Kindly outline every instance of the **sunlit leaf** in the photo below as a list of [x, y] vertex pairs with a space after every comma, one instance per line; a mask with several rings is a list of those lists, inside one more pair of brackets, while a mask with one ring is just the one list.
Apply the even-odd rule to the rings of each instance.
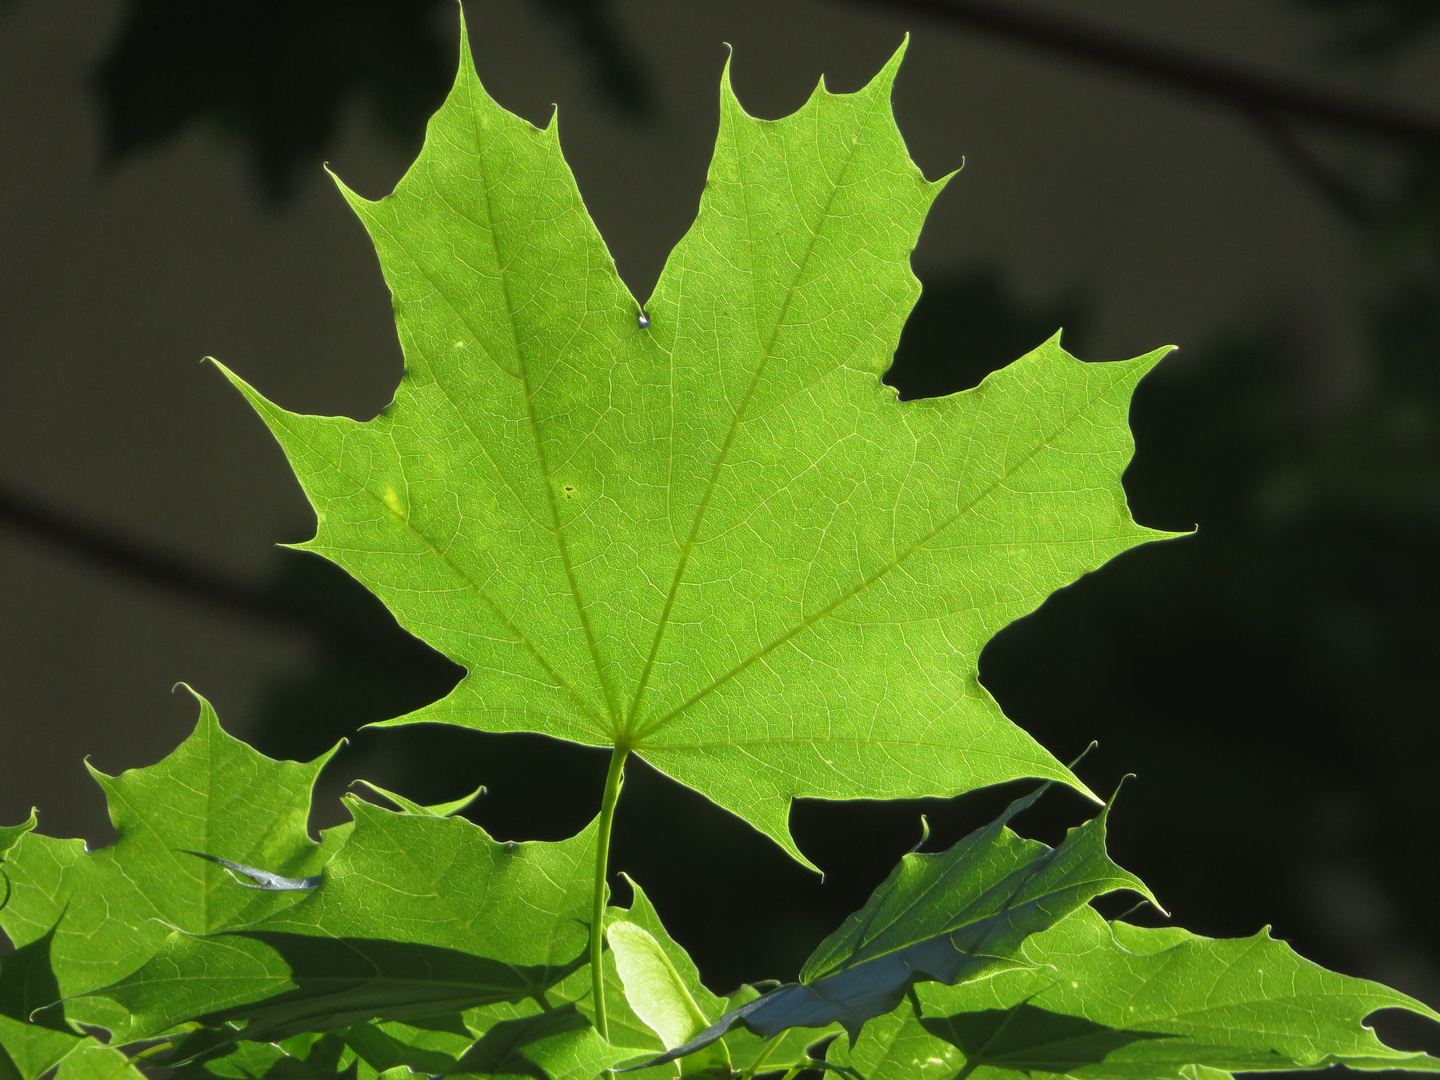
[[[11, 902], [0, 914], [0, 924], [19, 946], [55, 931], [49, 954], [61, 994], [72, 998], [126, 976], [153, 956], [173, 929], [200, 935], [252, 922], [296, 901], [300, 893], [244, 890], [223, 867], [185, 853], [193, 850], [296, 878], [318, 873], [344, 833], [333, 830], [326, 845], [317, 845], [307, 833], [312, 787], [329, 754], [307, 764], [273, 761], [223, 732], [210, 705], [200, 698], [200, 717], [193, 732], [178, 749], [158, 764], [112, 777], [90, 769], [105, 793], [117, 837], [115, 844], [91, 852], [81, 840], [59, 840], [30, 831], [13, 845], [3, 867], [13, 886]], [[106, 1026], [124, 1019], [95, 998], [68, 1006], [70, 1018]]]
[[792, 797], [887, 798], [945, 795], [1025, 776], [1080, 781], [1001, 713], [977, 679], [977, 655], [992, 635], [1057, 589], [1157, 533], [1132, 521], [1119, 481], [1133, 450], [1126, 417], [1133, 388], [1163, 353], [1118, 363], [1080, 364], [1052, 340], [965, 394], [903, 403], [881, 381], [919, 288], [908, 259], [942, 181], [928, 182], [909, 158], [888, 102], [900, 52], [863, 91], [835, 95], [820, 87], [795, 115], [773, 122], [748, 116], [724, 79], [717, 146], [694, 226], [674, 250], [644, 311], [621, 281], [562, 157], [556, 124], [540, 129], [499, 107], [482, 89], [463, 46], [459, 76], [415, 163], [391, 196], [374, 202], [345, 193], [373, 239], [393, 297], [406, 368], [392, 405], [368, 422], [287, 413], [232, 375], [283, 446], [318, 515], [317, 538], [303, 546], [333, 559], [378, 594], [406, 627], [468, 669], [451, 695], [401, 722], [438, 721], [497, 731], [534, 731], [590, 745], [626, 747], [759, 828], [800, 859], [786, 827]]
[[692, 1053], [740, 1025], [767, 1039], [792, 1028], [823, 1028], [838, 1023], [854, 1037], [868, 1020], [894, 1010], [917, 983], [932, 981], [952, 986], [1030, 963], [1018, 955], [1025, 939], [1050, 927], [1093, 898], [1123, 888], [1151, 897], [1140, 880], [1115, 865], [1105, 852], [1105, 826], [1109, 809], [1069, 833], [1056, 849], [1015, 835], [1006, 824], [1038, 798], [1044, 788], [1016, 801], [993, 822], [962, 839], [942, 854], [908, 854], [863, 906], [817, 948], [802, 970], [801, 981], [780, 987], [725, 1014], [704, 1031], [648, 1064]]
[[917, 988], [922, 1015], [905, 1009], [868, 1024], [852, 1051], [839, 1042], [831, 1049], [830, 1061], [858, 1069], [868, 1080], [895, 1080], [934, 1076], [947, 1080], [962, 1071], [981, 1080], [1016, 1080], [1039, 1072], [1096, 1080], [1220, 1080], [1218, 1073], [1305, 1069], [1344, 1064], [1352, 1068], [1440, 1072], [1440, 1059], [1389, 1048], [1362, 1021], [1378, 1008], [1399, 1008], [1440, 1020], [1440, 1015], [1412, 998], [1372, 982], [1333, 973], [1303, 959], [1263, 931], [1251, 938], [1219, 940], [1200, 937], [1177, 928], [1144, 929], [1121, 922], [1108, 923], [1090, 908], [1082, 908], [1050, 930], [1029, 939], [1022, 950], [1034, 969], [1003, 973], [982, 982], [953, 987], [928, 984]]
[[400, 1020], [465, 1009], [491, 1002], [536, 999], [578, 967], [587, 949], [595, 826], [562, 843], [500, 843], [463, 818], [395, 813], [353, 797], [346, 800], [356, 822], [347, 842], [326, 867], [324, 882], [298, 903], [241, 930], [205, 937], [173, 934], [159, 954], [136, 973], [102, 992], [130, 1013], [130, 1039], [158, 1035], [187, 1020], [244, 1023], [242, 1038], [271, 1040], [302, 1032], [338, 1029], [376, 1017]]

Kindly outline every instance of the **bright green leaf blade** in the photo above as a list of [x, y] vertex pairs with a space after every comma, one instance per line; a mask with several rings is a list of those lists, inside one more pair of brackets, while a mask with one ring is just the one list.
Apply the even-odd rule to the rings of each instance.
[[[104, 790], [118, 838], [112, 846], [89, 852], [81, 840], [58, 840], [32, 832], [17, 841], [3, 866], [14, 887], [10, 903], [0, 914], [0, 924], [18, 945], [36, 940], [55, 927], [51, 958], [61, 992], [68, 997], [84, 994], [135, 971], [158, 950], [173, 928], [198, 935], [252, 922], [295, 902], [301, 894], [240, 889], [225, 869], [185, 853], [191, 849], [297, 878], [317, 873], [334, 846], [314, 844], [307, 832], [312, 787], [329, 754], [307, 764], [273, 761], [223, 732], [209, 703], [200, 698], [200, 716], [192, 735], [162, 762], [113, 777], [90, 770]], [[105, 1026], [117, 1017], [90, 999], [70, 1010], [71, 1017]]]
[[205, 938], [174, 935], [161, 953], [132, 976], [100, 992], [131, 1013], [130, 1039], [157, 1035], [184, 1021], [202, 1017], [209, 1023], [248, 1021], [246, 1039], [278, 1039], [294, 1033], [346, 1027], [375, 1017], [402, 1019], [536, 996], [577, 969], [586, 952], [595, 840], [595, 824], [570, 840], [556, 843], [499, 843], [464, 818], [396, 813], [351, 797], [346, 800], [354, 819], [353, 833], [325, 869], [325, 882], [299, 903], [241, 931]]
[[1018, 837], [1005, 824], [1043, 794], [1044, 787], [1012, 803], [995, 821], [962, 839], [942, 854], [907, 855], [864, 905], [818, 947], [802, 971], [802, 982], [784, 985], [723, 1015], [705, 1031], [651, 1061], [655, 1064], [697, 1051], [739, 1025], [762, 1037], [773, 1037], [793, 1027], [819, 1029], [838, 1023], [854, 1037], [868, 1021], [895, 1009], [913, 986], [929, 980], [956, 986], [1002, 971], [1033, 966], [1019, 953], [1028, 938], [1051, 927], [1095, 897], [1126, 888], [1153, 900], [1142, 882], [1113, 863], [1105, 852], [1105, 829], [1109, 805], [1093, 820], [1071, 830], [1057, 848]]
[[1050, 930], [1028, 940], [1023, 951], [1037, 968], [953, 988], [929, 984], [918, 988], [924, 1016], [916, 1018], [905, 1008], [866, 1027], [853, 1051], [836, 1043], [830, 1060], [857, 1068], [870, 1080], [953, 1075], [962, 1068], [980, 1080], [1015, 1080], [1038, 1071], [1096, 1080], [1150, 1080], [1164, 1077], [1215, 1080], [1217, 1072], [1307, 1069], [1342, 1064], [1355, 1068], [1440, 1072], [1440, 1058], [1391, 1049], [1361, 1022], [1376, 1009], [1400, 1007], [1440, 1021], [1440, 1015], [1413, 999], [1375, 983], [1330, 972], [1303, 959], [1264, 932], [1247, 939], [1215, 940], [1174, 929], [1150, 930], [1105, 921], [1090, 908], [1082, 908]]
[[22, 837], [35, 829], [38, 823], [36, 811], [32, 808], [29, 818], [24, 822], [14, 826], [0, 827], [0, 860], [4, 859], [9, 850]]
[[[641, 929], [657, 943], [670, 967], [678, 974], [685, 991], [706, 1018], [720, 1015], [725, 1009], [725, 1001], [704, 987], [697, 968], [685, 950], [669, 935], [652, 903], [639, 884], [627, 878], [633, 893], [630, 909], [607, 908], [607, 927], [623, 920]], [[627, 999], [626, 987], [617, 970], [613, 951], [607, 949], [601, 958], [606, 989], [607, 1027], [612, 1045], [630, 1048], [634, 1057], [646, 1052], [653, 1055], [666, 1049], [665, 1043], [636, 1013]], [[576, 1001], [582, 1012], [593, 1019], [589, 972], [586, 968], [556, 987], [556, 995]], [[635, 1074], [637, 1080], [674, 1076], [674, 1066], [656, 1072]]]
[[[908, 956], [907, 966], [923, 971], [920, 951], [941, 937], [958, 953], [983, 965], [987, 957], [1012, 958], [1027, 936], [1045, 929], [1093, 898], [1125, 888], [1155, 902], [1144, 882], [1116, 865], [1105, 852], [1108, 809], [1070, 832], [1056, 849], [1011, 833], [1006, 823], [1037, 800], [1044, 788], [1014, 802], [999, 818], [962, 839], [942, 854], [907, 854], [863, 906], [819, 945], [801, 970], [801, 982], [814, 983], [853, 968], [897, 954]], [[981, 973], [968, 967], [964, 976], [938, 978], [947, 983], [970, 979]]]
[[[625, 998], [631, 1009], [660, 1039], [664, 1047], [669, 1048], [685, 1043], [708, 1026], [711, 1020], [701, 1010], [685, 985], [684, 979], [659, 942], [646, 930], [632, 922], [619, 920], [609, 924], [607, 938], [613, 962], [623, 985]], [[731, 1062], [723, 1041], [717, 1041], [701, 1051], [679, 1061], [681, 1075], [696, 1073], [729, 1074]]]
[[466, 58], [420, 156], [391, 196], [374, 202], [346, 193], [374, 240], [395, 304], [406, 369], [392, 405], [370, 422], [289, 414], [234, 378], [283, 446], [318, 515], [317, 538], [304, 546], [335, 560], [380, 596], [406, 627], [468, 669], [448, 698], [408, 717], [500, 731], [533, 731], [592, 745], [627, 744], [658, 767], [741, 816], [801, 858], [786, 830], [789, 799], [941, 796], [1025, 776], [1080, 781], [1004, 716], [977, 679], [976, 657], [992, 633], [1126, 548], [1163, 535], [1134, 524], [1119, 482], [1133, 449], [1125, 417], [1134, 385], [1162, 354], [1123, 363], [1079, 364], [1053, 341], [968, 393], [902, 404], [880, 381], [919, 289], [907, 260], [938, 190], [910, 161], [888, 105], [899, 54], [858, 94], [816, 93], [796, 115], [774, 122], [749, 117], [724, 85], [719, 140], [696, 223], [668, 260], [642, 326], [562, 158], [555, 123], [540, 131], [489, 99]]
[[709, 1020], [701, 1011], [684, 985], [680, 975], [654, 937], [642, 928], [628, 921], [618, 920], [608, 926], [606, 937], [630, 1007], [667, 1047], [678, 1046], [708, 1026]]
[[483, 785], [468, 794], [457, 799], [442, 803], [426, 806], [362, 779], [355, 782], [378, 794], [404, 812], [428, 816], [447, 817], [455, 814], [467, 807], [486, 790]]

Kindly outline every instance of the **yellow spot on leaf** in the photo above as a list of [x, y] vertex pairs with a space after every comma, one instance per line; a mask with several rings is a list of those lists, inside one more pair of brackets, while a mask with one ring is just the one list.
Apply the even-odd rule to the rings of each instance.
[[383, 501], [390, 512], [395, 516], [403, 519], [407, 516], [402, 502], [399, 495], [394, 488], [387, 486], [382, 496]]

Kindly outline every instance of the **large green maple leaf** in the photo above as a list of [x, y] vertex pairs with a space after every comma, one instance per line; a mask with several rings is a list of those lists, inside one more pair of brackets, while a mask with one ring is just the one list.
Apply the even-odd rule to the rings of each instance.
[[755, 825], [800, 859], [786, 827], [791, 797], [885, 798], [945, 795], [1026, 776], [1079, 781], [1005, 716], [977, 678], [977, 655], [991, 635], [1059, 588], [1155, 533], [1132, 521], [1119, 481], [1133, 449], [1125, 417], [1133, 387], [1164, 351], [1124, 363], [1080, 364], [1052, 340], [967, 393], [902, 403], [881, 381], [919, 288], [908, 261], [929, 207], [947, 181], [927, 181], [908, 155], [888, 103], [899, 52], [863, 91], [836, 95], [820, 87], [798, 113], [774, 122], [748, 116], [724, 79], [717, 146], [695, 223], [672, 253], [644, 312], [619, 277], [562, 155], [555, 122], [541, 130], [497, 105], [481, 88], [462, 38], [462, 68], [417, 160], [391, 195], [376, 202], [345, 193], [371, 234], [393, 297], [406, 368], [392, 405], [369, 422], [291, 414], [239, 383], [282, 445], [318, 515], [317, 537], [303, 546], [336, 561], [381, 597], [404, 626], [468, 669], [448, 698], [395, 722], [438, 721], [496, 731], [533, 731], [586, 744], [626, 748]]

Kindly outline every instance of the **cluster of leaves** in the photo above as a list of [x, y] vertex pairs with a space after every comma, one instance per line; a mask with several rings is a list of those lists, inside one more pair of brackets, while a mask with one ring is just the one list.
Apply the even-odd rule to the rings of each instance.
[[311, 789], [326, 761], [274, 762], [225, 734], [206, 702], [194, 734], [163, 763], [99, 781], [119, 838], [101, 850], [35, 833], [35, 819], [0, 833], [7, 899], [0, 924], [18, 947], [0, 961], [0, 1075], [28, 1079], [89, 1069], [113, 1078], [158, 1064], [188, 1078], [462, 1075], [589, 1080], [612, 1069], [725, 1078], [818, 1067], [865, 1078], [1044, 1072], [1091, 1077], [1177, 1077], [1332, 1066], [1440, 1072], [1440, 1059], [1386, 1047], [1362, 1021], [1379, 1008], [1440, 1015], [1392, 989], [1318, 969], [1266, 934], [1231, 942], [1102, 919], [1090, 901], [1119, 889], [1153, 897], [1105, 854], [1107, 807], [1052, 849], [1009, 828], [1043, 787], [944, 852], [907, 855], [867, 902], [818, 946], [795, 983], [712, 994], [636, 882], [628, 909], [608, 904], [609, 829], [632, 752], [748, 822], [803, 863], [786, 823], [793, 797], [889, 799], [954, 794], [1024, 777], [1087, 788], [1007, 718], [976, 678], [977, 653], [991, 635], [1065, 584], [1156, 533], [1132, 521], [1118, 480], [1132, 453], [1126, 415], [1134, 386], [1163, 353], [1124, 363], [1080, 364], [1053, 340], [963, 394], [901, 403], [880, 381], [918, 290], [907, 259], [939, 188], [911, 164], [888, 107], [899, 54], [864, 91], [834, 96], [821, 87], [797, 114], [774, 123], [748, 117], [724, 83], [717, 150], [699, 213], [643, 309], [620, 281], [562, 158], [555, 126], [538, 130], [490, 101], [467, 63], [430, 127], [425, 150], [391, 197], [372, 203], [346, 192], [374, 239], [393, 295], [408, 366], [392, 407], [368, 423], [287, 413], [232, 376], [284, 446], [320, 520], [311, 549], [338, 563], [383, 599], [402, 625], [466, 669], [450, 696], [400, 720], [538, 733], [610, 750], [611, 768], [597, 819], [562, 842], [499, 842], [457, 814], [469, 800], [430, 807], [373, 787], [380, 803], [348, 795], [349, 823], [309, 836]]

